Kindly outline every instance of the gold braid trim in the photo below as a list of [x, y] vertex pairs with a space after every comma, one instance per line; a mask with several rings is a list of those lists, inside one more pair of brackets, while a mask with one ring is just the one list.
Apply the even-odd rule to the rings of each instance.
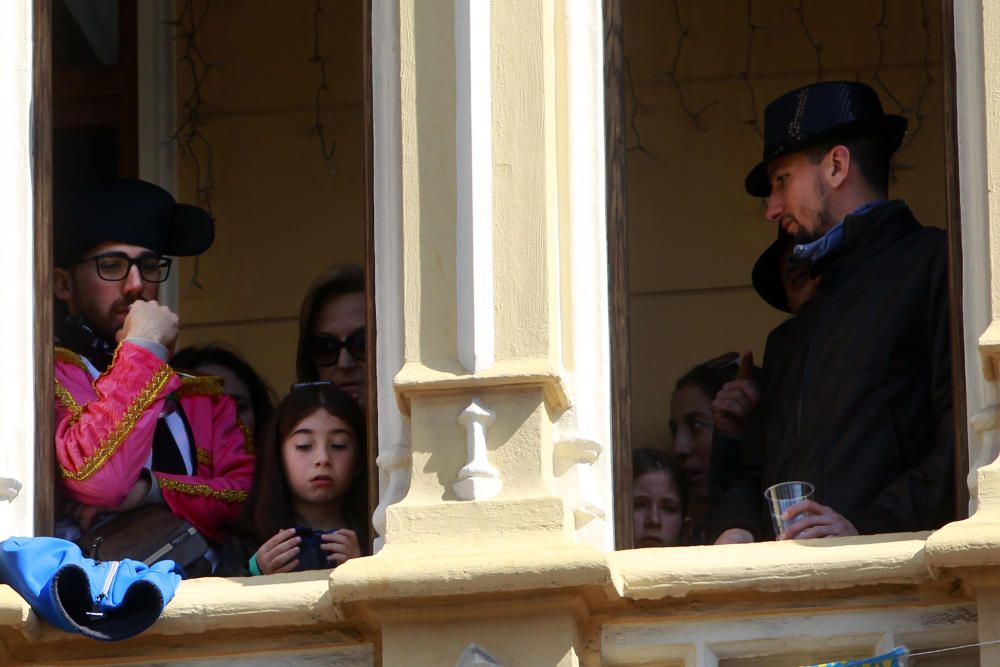
[[90, 378], [90, 370], [80, 355], [66, 348], [60, 347], [55, 347], [54, 352], [55, 360], [61, 362], [68, 363], [82, 369]]
[[210, 396], [215, 396], [223, 393], [223, 379], [217, 376], [194, 376], [183, 374], [179, 374], [182, 381], [182, 386], [175, 391], [174, 395], [178, 398], [197, 395]]
[[74, 472], [60, 465], [63, 477], [77, 481], [82, 481], [89, 478], [104, 466], [107, 461], [129, 435], [143, 413], [156, 398], [172, 375], [173, 371], [169, 366], [163, 365], [154, 375], [144, 388], [139, 392], [128, 406], [116, 425], [108, 434], [93, 455], [89, 458]]
[[72, 415], [70, 420], [70, 424], [77, 422], [80, 418], [82, 414], [82, 407], [77, 403], [72, 395], [58, 379], [55, 379], [55, 392], [57, 397], [64, 407], [70, 411]]
[[237, 418], [237, 424], [244, 437], [245, 443], [245, 449], [246, 453], [252, 455], [255, 453], [253, 433], [242, 421]]
[[204, 465], [208, 467], [212, 466], [213, 459], [211, 454], [208, 450], [201, 448], [196, 448], [196, 454], [198, 463]]
[[181, 493], [212, 498], [229, 502], [244, 502], [248, 495], [247, 491], [228, 489], [217, 490], [203, 484], [191, 484], [170, 479], [164, 478], [158, 475], [157, 478], [161, 489], [164, 489]]

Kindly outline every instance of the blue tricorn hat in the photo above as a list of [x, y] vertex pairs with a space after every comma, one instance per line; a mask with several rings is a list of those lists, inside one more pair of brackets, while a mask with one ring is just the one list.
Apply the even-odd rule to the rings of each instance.
[[812, 84], [785, 93], [767, 106], [764, 113], [764, 147], [761, 161], [750, 171], [745, 180], [746, 191], [753, 196], [767, 197], [771, 189], [767, 174], [767, 164], [775, 158], [829, 141], [860, 136], [880, 136], [886, 141], [890, 154], [898, 149], [906, 132], [907, 120], [901, 116], [884, 113], [877, 93], [867, 84], [845, 81], [832, 81]]
[[183, 256], [199, 255], [210, 247], [214, 239], [214, 222], [208, 212], [196, 206], [177, 203], [171, 194], [159, 186], [138, 179], [124, 179], [57, 194], [54, 203], [54, 258], [56, 266], [66, 267], [81, 259], [83, 254], [103, 242], [125, 243], [144, 247], [162, 255]]

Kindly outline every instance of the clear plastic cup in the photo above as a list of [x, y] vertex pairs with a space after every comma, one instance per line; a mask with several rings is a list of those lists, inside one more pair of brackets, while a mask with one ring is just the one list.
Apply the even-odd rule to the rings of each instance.
[[781, 517], [785, 510], [795, 504], [811, 498], [815, 490], [811, 483], [799, 481], [790, 481], [776, 484], [768, 488], [764, 494], [769, 504], [775, 535], [780, 536], [789, 526], [806, 517], [808, 513], [802, 512], [784, 521]]

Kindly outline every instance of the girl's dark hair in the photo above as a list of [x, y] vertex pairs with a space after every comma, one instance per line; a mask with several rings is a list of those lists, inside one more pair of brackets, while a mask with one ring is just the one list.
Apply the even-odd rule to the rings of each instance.
[[662, 450], [650, 448], [638, 448], [633, 451], [633, 482], [643, 475], [652, 472], [663, 471], [672, 479], [678, 491], [682, 516], [687, 516], [689, 492], [687, 480], [676, 458]]
[[346, 294], [361, 293], [365, 291], [364, 273], [361, 267], [353, 264], [340, 264], [333, 267], [314, 281], [307, 290], [300, 309], [299, 328], [296, 362], [298, 382], [310, 382], [318, 379], [316, 368], [308, 352], [307, 339], [312, 333], [318, 311], [332, 299]]
[[237, 531], [251, 536], [261, 543], [269, 539], [281, 529], [297, 526], [282, 452], [283, 443], [301, 421], [320, 408], [347, 423], [355, 433], [356, 441], [354, 478], [343, 500], [343, 512], [349, 528], [357, 533], [359, 544], [363, 554], [368, 552], [370, 514], [368, 506], [366, 422], [360, 408], [352, 397], [331, 382], [294, 388], [278, 405], [257, 448], [253, 486]]
[[255, 424], [253, 436], [255, 443], [259, 441], [262, 433], [274, 410], [275, 396], [274, 391], [252, 367], [247, 361], [234, 351], [221, 344], [213, 343], [208, 345], [187, 347], [177, 352], [171, 360], [171, 367], [193, 371], [207, 365], [216, 365], [225, 367], [232, 371], [248, 388]]
[[738, 353], [731, 352], [719, 356], [697, 365], [678, 379], [675, 386], [675, 391], [688, 387], [695, 387], [703, 391], [709, 400], [713, 400], [725, 383], [735, 379], [739, 368], [740, 357]]

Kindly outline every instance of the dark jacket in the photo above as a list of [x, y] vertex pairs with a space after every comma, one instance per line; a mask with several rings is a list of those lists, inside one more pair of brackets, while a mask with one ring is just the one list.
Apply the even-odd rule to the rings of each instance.
[[903, 201], [889, 201], [845, 220], [844, 244], [819, 261], [812, 272], [821, 278], [817, 295], [769, 335], [764, 358], [762, 399], [746, 441], [739, 477], [713, 510], [708, 535], [712, 541], [725, 529], [738, 527], [750, 530], [759, 540], [773, 537], [762, 494], [765, 488], [780, 481], [810, 481], [816, 488], [814, 499], [845, 516], [861, 534], [933, 529], [954, 518], [953, 469], [953, 428], [948, 307], [946, 232], [919, 225]]

